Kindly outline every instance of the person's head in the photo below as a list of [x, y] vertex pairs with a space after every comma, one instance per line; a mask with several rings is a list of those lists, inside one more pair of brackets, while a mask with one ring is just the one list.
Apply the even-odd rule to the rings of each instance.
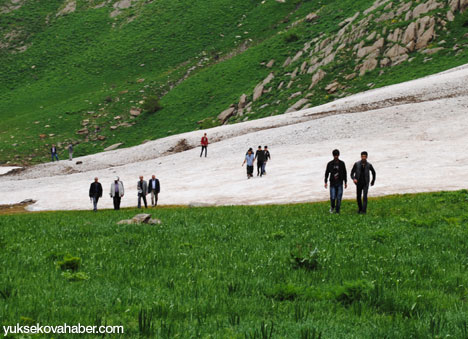
[[258, 146], [258, 150], [261, 150], [263, 148], [260, 146]]
[[98, 177], [95, 177], [94, 180], [97, 184], [98, 181]]
[[252, 154], [253, 150], [252, 152], [252, 148], [249, 148], [248, 153], [249, 155]]
[[207, 135], [207, 133], [204, 133], [205, 138]]
[[52, 147], [55, 147], [55, 144], [52, 144]]
[[156, 178], [154, 174], [152, 175], [152, 179], [155, 179]]
[[365, 162], [366, 160], [367, 162], [368, 155], [367, 151], [362, 151], [361, 154], [361, 160]]
[[340, 154], [339, 150], [338, 149], [334, 149], [332, 152], [332, 154], [335, 160], [337, 160], [339, 158]]
[[115, 183], [118, 183], [120, 179], [119, 179], [118, 175], [115, 179]]
[[140, 181], [144, 180], [143, 179], [143, 176], [139, 176]]
[[264, 146], [264, 149], [267, 150], [268, 148], [268, 146]]

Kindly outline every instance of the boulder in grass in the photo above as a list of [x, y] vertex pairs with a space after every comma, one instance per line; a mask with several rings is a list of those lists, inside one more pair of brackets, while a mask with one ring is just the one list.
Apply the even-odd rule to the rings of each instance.
[[127, 224], [132, 224], [135, 222], [131, 219], [127, 219], [129, 220], [122, 220], [117, 223], [118, 225]]
[[136, 223], [146, 223], [151, 219], [151, 215], [150, 214], [142, 213], [143, 214], [138, 214], [134, 216], [131, 220], [132, 220]]
[[147, 223], [148, 224], [154, 225], [159, 224], [161, 224], [161, 220], [157, 219], [154, 219], [152, 218], [148, 220]]

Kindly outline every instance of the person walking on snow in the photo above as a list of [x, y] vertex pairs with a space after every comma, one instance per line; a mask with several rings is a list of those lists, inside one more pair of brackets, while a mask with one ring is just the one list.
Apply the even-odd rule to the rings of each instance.
[[334, 159], [328, 163], [326, 168], [325, 175], [325, 183], [324, 187], [327, 188], [328, 186], [328, 178], [330, 182], [330, 201], [331, 205], [330, 210], [330, 214], [335, 212], [338, 214], [340, 213], [340, 209], [343, 192], [343, 181], [344, 183], [344, 187], [347, 188], [347, 173], [345, 163], [339, 159], [340, 153], [338, 149], [334, 149], [332, 153]]
[[68, 147], [69, 157], [69, 161], [72, 161], [73, 157], [73, 145], [71, 142]]
[[263, 164], [262, 171], [263, 171], [263, 175], [266, 175], [266, 165], [269, 160], [271, 160], [270, 151], [269, 153], [268, 146], [264, 146], [265, 160]]
[[205, 132], [204, 135], [201, 139], [201, 151], [200, 156], [201, 158], [204, 150], [205, 152], [205, 157], [207, 157], [207, 147], [209, 142], [208, 141], [207, 135]]
[[261, 146], [258, 146], [258, 149], [255, 154], [255, 158], [257, 161], [257, 176], [262, 176], [263, 174], [263, 165], [265, 161], [265, 153]]
[[148, 193], [148, 188], [147, 183], [144, 179], [143, 181], [143, 176], [140, 176], [139, 179], [141, 179], [137, 182], [138, 200], [138, 208], [141, 208], [141, 199], [143, 199], [145, 207], [146, 209], [147, 207], [147, 201], [146, 196]]
[[52, 144], [51, 150], [50, 148], [51, 154], [52, 162], [54, 162], [54, 157], [58, 162], [59, 160], [56, 147], [55, 144]]
[[124, 195], [124, 186], [122, 182], [117, 176], [113, 183], [111, 183], [110, 194], [111, 198], [113, 198], [114, 210], [119, 210], [120, 208], [121, 199]]
[[151, 199], [152, 205], [153, 207], [157, 206], [158, 200], [158, 195], [160, 192], [160, 184], [159, 180], [154, 176], [156, 175], [152, 175], [152, 179], [149, 180], [148, 185], [148, 191], [151, 195]]
[[[355, 163], [352, 169], [351, 174], [351, 178], [356, 186], [357, 192], [357, 202], [359, 210], [358, 211], [359, 214], [366, 214], [367, 210], [367, 199], [369, 184], [372, 186], [375, 184], [376, 177], [376, 173], [372, 165], [367, 161], [368, 153], [364, 150], [361, 154], [361, 160]], [[370, 179], [370, 172], [372, 172], [372, 182]]]
[[97, 206], [99, 198], [103, 197], [102, 196], [102, 192], [103, 192], [101, 183], [98, 182], [98, 178], [96, 176], [94, 179], [94, 182], [91, 183], [89, 191], [89, 196], [93, 203], [93, 209], [96, 213], [97, 211]]
[[253, 175], [253, 171], [255, 158], [253, 152], [252, 148], [249, 148], [249, 149], [246, 155], [245, 156], [244, 162], [242, 164], [243, 167], [246, 162], [247, 164], [247, 178], [250, 179]]

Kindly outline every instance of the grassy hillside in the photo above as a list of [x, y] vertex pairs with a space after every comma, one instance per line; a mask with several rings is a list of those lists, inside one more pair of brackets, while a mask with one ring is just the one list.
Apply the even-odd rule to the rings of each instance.
[[[298, 99], [307, 99], [308, 105], [321, 104], [359, 91], [416, 78], [465, 63], [468, 40], [465, 36], [468, 17], [457, 9], [453, 11], [454, 21], [447, 21], [448, 2], [438, 1], [440, 6], [421, 15], [437, 19], [436, 34], [426, 48], [445, 47], [431, 55], [415, 50], [405, 62], [385, 68], [378, 67], [369, 72], [346, 79], [359, 64], [353, 47], [361, 41], [367, 41], [365, 36], [359, 36], [338, 51], [338, 42], [333, 48], [335, 59], [319, 68], [327, 73], [318, 86], [308, 91], [313, 73], [299, 72], [287, 89], [292, 73], [305, 62], [308, 68], [325, 56], [320, 50], [315, 54], [307, 52], [295, 62], [283, 67], [284, 61], [309, 44], [311, 50], [326, 39], [334, 40], [341, 28], [340, 23], [358, 13], [355, 23], [392, 11], [407, 1], [396, 1], [392, 9], [385, 1], [370, 12], [363, 14], [375, 2], [367, 0], [314, 1], [302, 0], [229, 1], [225, 0], [189, 1], [145, 1], [53, 0], [42, 3], [30, 0], [0, 0], [0, 162], [31, 163], [47, 161], [48, 147], [55, 142], [63, 150], [68, 142], [75, 142], [76, 156], [97, 152], [114, 143], [123, 142], [125, 148], [146, 140], [220, 124], [216, 118], [219, 113], [238, 101], [243, 93], [251, 103], [253, 88], [272, 71], [275, 77], [261, 97], [251, 105], [249, 113], [233, 115], [227, 122], [235, 122], [282, 113]], [[414, 9], [419, 3], [412, 3], [408, 10], [391, 19], [375, 22], [371, 19], [361, 32], [367, 36], [374, 31], [385, 38], [386, 48], [392, 46], [386, 34], [397, 28], [403, 28], [418, 18], [405, 19], [405, 13]], [[143, 111], [136, 117], [129, 115], [132, 108], [140, 109], [151, 95], [161, 99], [162, 110], [152, 114]], [[339, 81], [340, 85], [333, 93], [324, 88], [333, 81]], [[311, 20], [303, 20], [311, 12], [318, 16]], [[271, 60], [276, 60], [270, 69], [265, 66]], [[353, 22], [346, 35], [353, 35]], [[384, 58], [383, 51], [378, 57], [378, 62]], [[82, 134], [76, 133], [85, 127]]]
[[[137, 210], [39, 213], [0, 217], [0, 325], [39, 323], [46, 325], [67, 323], [124, 325], [127, 337], [299, 338], [467, 338], [467, 285], [468, 215], [466, 211], [468, 192], [464, 191], [388, 197], [370, 201], [370, 215], [355, 215], [355, 202], [344, 202], [342, 215], [330, 215], [326, 203], [256, 207], [186, 208], [164, 208], [151, 211], [152, 215], [161, 219], [163, 225], [116, 225], [117, 221], [134, 215]], [[61, 263], [67, 255], [75, 257], [79, 265], [60, 268]]]

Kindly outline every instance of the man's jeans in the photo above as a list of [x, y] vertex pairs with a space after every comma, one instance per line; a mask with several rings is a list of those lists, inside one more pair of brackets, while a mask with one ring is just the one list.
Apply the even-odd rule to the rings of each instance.
[[330, 185], [330, 196], [331, 208], [332, 210], [336, 208], [336, 213], [339, 213], [340, 211], [341, 202], [343, 193], [343, 185], [342, 183], [338, 185]]
[[367, 198], [369, 186], [366, 182], [362, 184], [358, 183], [357, 186], [357, 200], [359, 211], [359, 212], [366, 213], [367, 211], [367, 202], [368, 198]]
[[147, 202], [146, 195], [142, 193], [138, 193], [138, 208], [141, 208], [141, 200], [142, 198], [145, 206], [146, 209], [147, 207]]
[[91, 198], [93, 199], [93, 210], [96, 211], [97, 211], [97, 206], [99, 198], [100, 197], [95, 197]]
[[57, 153], [52, 153], [51, 158], [52, 158], [52, 162], [54, 162], [54, 156], [57, 161], [59, 161], [59, 159]]

